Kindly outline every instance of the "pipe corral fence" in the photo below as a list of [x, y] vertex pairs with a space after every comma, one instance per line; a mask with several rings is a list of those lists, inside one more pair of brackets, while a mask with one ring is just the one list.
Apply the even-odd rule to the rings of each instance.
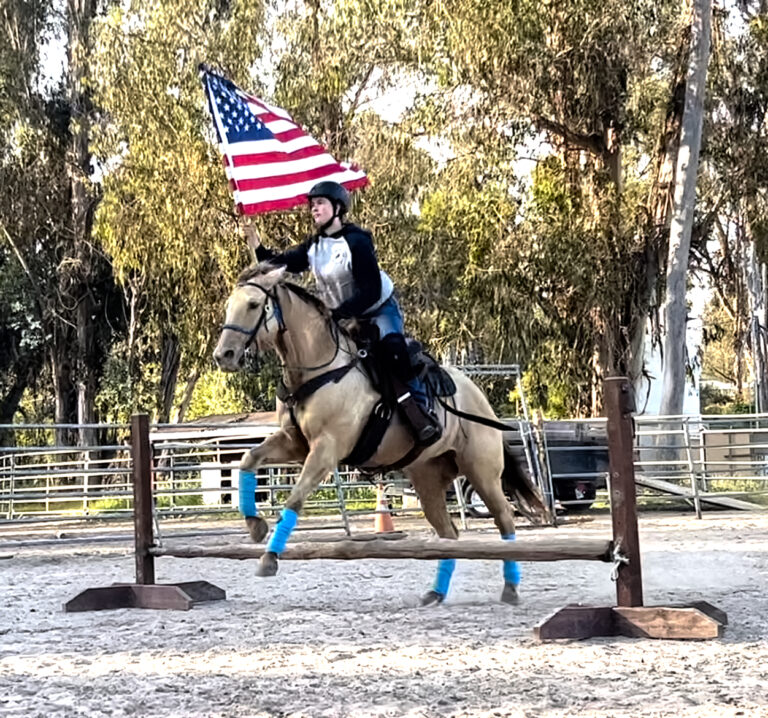
[[[88, 519], [126, 519], [133, 511], [132, 466], [129, 424], [69, 425], [19, 424], [0, 426], [6, 444], [0, 447], [0, 523], [55, 522]], [[704, 507], [761, 509], [768, 501], [768, 414], [724, 416], [640, 417], [635, 418], [634, 457], [639, 506], [644, 507], [661, 503], [693, 508], [699, 516]], [[150, 434], [156, 509], [159, 518], [236, 512], [238, 504], [238, 464], [243, 453], [278, 429], [274, 412], [221, 417], [216, 420], [152, 426]], [[506, 420], [511, 429], [504, 436], [551, 506], [571, 512], [607, 505], [609, 478], [605, 419], [548, 421]], [[377, 512], [374, 482], [356, 471], [341, 467], [327, 478], [306, 506], [307, 515], [335, 515], [347, 529], [350, 516]], [[300, 469], [296, 466], [264, 466], [258, 470], [257, 506], [266, 516], [278, 512]], [[405, 513], [421, 511], [403, 475], [393, 471], [382, 478], [390, 509]], [[486, 508], [461, 477], [449, 493], [449, 509], [461, 516], [484, 517]], [[61, 437], [82, 431], [100, 438], [97, 445], [63, 445]]]

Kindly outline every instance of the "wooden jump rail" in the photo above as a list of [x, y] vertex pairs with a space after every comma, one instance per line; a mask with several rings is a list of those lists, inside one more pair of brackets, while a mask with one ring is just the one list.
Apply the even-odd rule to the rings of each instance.
[[[343, 560], [376, 559], [415, 559], [419, 560], [458, 559], [469, 559], [535, 561], [586, 560], [613, 562], [613, 542], [604, 540], [574, 540], [560, 539], [545, 541], [519, 539], [514, 542], [493, 541], [433, 539], [429, 540], [413, 539], [388, 540], [373, 539], [365, 541], [347, 540], [326, 543], [312, 542], [289, 544], [280, 556], [280, 560], [313, 560], [320, 559]], [[237, 544], [217, 547], [201, 546], [167, 546], [150, 548], [149, 553], [154, 556], [170, 556], [178, 558], [220, 558], [240, 560], [257, 559], [265, 552], [265, 545]]]
[[[290, 544], [281, 555], [281, 560], [335, 559], [340, 560], [410, 558], [424, 560], [451, 558], [532, 561], [593, 560], [615, 563], [616, 606], [602, 607], [575, 605], [561, 609], [536, 628], [535, 635], [542, 640], [620, 635], [659, 638], [700, 639], [718, 637], [727, 623], [726, 614], [704, 601], [684, 606], [644, 607], [636, 505], [633, 454], [633, 396], [631, 382], [618, 376], [604, 381], [610, 463], [610, 488], [613, 540], [563, 539], [542, 541], [523, 539], [513, 542], [468, 540], [463, 541], [403, 539], [395, 541], [382, 539]], [[152, 516], [152, 464], [148, 416], [143, 414], [132, 417], [132, 428], [136, 583], [88, 589], [65, 604], [66, 612], [130, 607], [188, 609], [198, 602], [226, 598], [223, 590], [205, 581], [170, 584], [156, 584], [154, 559], [166, 555], [181, 558], [213, 557], [240, 560], [257, 558], [263, 554], [265, 546], [250, 544], [216, 547], [174, 546], [155, 546]]]

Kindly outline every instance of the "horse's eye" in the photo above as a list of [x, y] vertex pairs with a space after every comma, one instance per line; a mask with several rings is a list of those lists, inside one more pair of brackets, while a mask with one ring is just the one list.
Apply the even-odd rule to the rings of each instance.
[[259, 303], [255, 301], [250, 301], [249, 304], [249, 308], [250, 310], [254, 310], [258, 309], [259, 305]]

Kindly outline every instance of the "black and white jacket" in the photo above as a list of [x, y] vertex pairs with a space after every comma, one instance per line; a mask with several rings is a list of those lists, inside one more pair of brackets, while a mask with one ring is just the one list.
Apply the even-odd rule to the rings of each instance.
[[285, 267], [294, 274], [311, 269], [314, 276], [319, 294], [327, 306], [343, 317], [360, 317], [372, 313], [389, 299], [393, 291], [392, 279], [379, 268], [370, 232], [352, 224], [345, 224], [339, 232], [328, 235], [316, 235], [283, 253], [277, 253], [262, 246], [256, 249], [257, 260]]

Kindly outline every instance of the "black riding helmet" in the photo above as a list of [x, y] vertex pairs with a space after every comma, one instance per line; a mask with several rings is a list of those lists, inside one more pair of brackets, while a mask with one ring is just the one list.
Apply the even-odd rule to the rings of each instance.
[[350, 197], [348, 190], [338, 183], [331, 181], [321, 181], [313, 186], [308, 195], [308, 201], [314, 198], [322, 197], [328, 199], [334, 205], [334, 216], [343, 217], [349, 209]]

